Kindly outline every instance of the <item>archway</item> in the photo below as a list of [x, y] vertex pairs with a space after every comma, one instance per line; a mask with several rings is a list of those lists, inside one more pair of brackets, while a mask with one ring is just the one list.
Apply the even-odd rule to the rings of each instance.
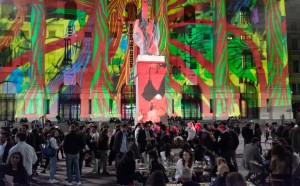
[[258, 98], [258, 94], [256, 88], [253, 84], [249, 83], [246, 83], [245, 87], [246, 89], [245, 91], [241, 93], [241, 99], [240, 104], [241, 116], [242, 118], [253, 119], [259, 119], [259, 111]]
[[182, 90], [182, 98], [181, 102], [182, 108], [182, 118], [185, 120], [193, 120], [202, 119], [202, 115], [201, 98], [201, 91], [199, 86], [197, 85], [183, 85]]
[[2, 82], [0, 85], [0, 120], [4, 121], [7, 120], [13, 120], [15, 117], [15, 107], [16, 97], [15, 99], [16, 92], [16, 88], [14, 84], [10, 82]]
[[129, 120], [130, 118], [134, 118], [136, 111], [136, 92], [135, 85], [123, 85], [122, 89], [121, 90], [121, 119], [124, 120]]
[[80, 90], [81, 90], [79, 85], [65, 85], [60, 88], [59, 95], [59, 106], [58, 111], [59, 109], [59, 115], [65, 119], [66, 120], [75, 120], [79, 121], [80, 119]]

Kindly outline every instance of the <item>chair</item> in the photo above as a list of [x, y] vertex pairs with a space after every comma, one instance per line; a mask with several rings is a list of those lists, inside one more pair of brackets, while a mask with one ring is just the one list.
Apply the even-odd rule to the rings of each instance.
[[259, 181], [261, 181], [264, 186], [265, 184], [265, 179], [266, 177], [264, 173], [264, 168], [262, 164], [260, 164], [256, 161], [249, 161], [250, 163], [250, 171], [253, 175], [254, 173], [254, 178], [252, 179], [254, 182]]

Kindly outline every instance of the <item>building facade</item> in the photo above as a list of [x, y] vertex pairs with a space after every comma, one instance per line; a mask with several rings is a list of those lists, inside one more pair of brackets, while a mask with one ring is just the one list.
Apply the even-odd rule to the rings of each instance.
[[[58, 114], [66, 119], [86, 120], [90, 118], [94, 120], [105, 120], [112, 117], [117, 117], [125, 120], [135, 116], [135, 93], [134, 70], [135, 61], [140, 52], [139, 44], [135, 42], [137, 20], [141, 19], [143, 0], [0, 0], [0, 72], [0, 106], [0, 120], [25, 117], [38, 120], [41, 116], [54, 121]], [[289, 119], [293, 117], [291, 110], [291, 92], [289, 84], [285, 1], [271, 0], [161, 0], [148, 1], [148, 17], [155, 22], [159, 31], [158, 44], [158, 53], [166, 58], [167, 70], [165, 91], [167, 99], [167, 115], [172, 116], [179, 116], [184, 119], [210, 120], [225, 119], [231, 116], [252, 119]]]

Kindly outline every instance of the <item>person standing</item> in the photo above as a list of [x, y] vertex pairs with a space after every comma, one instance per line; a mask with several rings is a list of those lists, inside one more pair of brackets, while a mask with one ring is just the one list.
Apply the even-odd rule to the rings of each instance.
[[9, 133], [5, 131], [4, 131], [0, 133], [0, 165], [5, 164], [6, 162], [9, 151], [12, 146], [9, 142], [8, 140], [9, 138]]
[[265, 138], [265, 144], [267, 142], [270, 135], [270, 127], [268, 123], [266, 123], [264, 128]]
[[109, 139], [108, 134], [108, 129], [106, 128], [104, 128], [101, 133], [99, 140], [98, 148], [100, 157], [99, 163], [98, 172], [100, 175], [100, 170], [102, 166], [103, 170], [102, 174], [105, 175], [109, 175], [106, 168], [108, 159], [108, 143]]
[[36, 163], [37, 159], [37, 157], [34, 148], [30, 145], [26, 143], [26, 137], [27, 137], [25, 133], [21, 132], [22, 133], [18, 133], [16, 137], [17, 139], [17, 144], [12, 147], [9, 152], [6, 164], [8, 164], [10, 160], [11, 155], [16, 152], [20, 152], [22, 155], [24, 162], [23, 160], [23, 164], [29, 177], [33, 176], [32, 175], [32, 166]]
[[123, 124], [122, 127], [122, 129], [116, 134], [114, 142], [114, 150], [116, 153], [116, 160], [115, 164], [117, 168], [120, 161], [123, 157], [125, 153], [126, 153], [128, 149], [127, 140], [127, 132], [128, 128], [127, 124]]
[[69, 132], [66, 136], [63, 142], [63, 146], [66, 157], [67, 177], [68, 183], [67, 181], [66, 185], [72, 185], [73, 178], [72, 174], [74, 169], [75, 175], [75, 181], [77, 182], [77, 186], [81, 184], [80, 179], [79, 160], [79, 152], [84, 148], [84, 144], [82, 139], [80, 135], [76, 132], [76, 128], [74, 124], [72, 124], [69, 128]]
[[57, 149], [58, 151], [59, 147], [57, 144], [57, 139], [59, 135], [58, 131], [56, 130], [52, 130], [51, 133], [49, 144], [50, 147], [54, 149], [56, 150], [54, 151], [56, 151], [54, 156], [53, 157], [49, 157], [50, 159], [50, 177], [49, 182], [52, 184], [59, 183], [59, 181], [55, 179], [56, 170], [57, 164], [57, 158], [56, 153], [57, 155]]

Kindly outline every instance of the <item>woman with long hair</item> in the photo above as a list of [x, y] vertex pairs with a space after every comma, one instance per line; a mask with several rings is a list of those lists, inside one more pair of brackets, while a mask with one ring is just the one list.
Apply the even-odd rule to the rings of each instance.
[[176, 165], [176, 171], [175, 178], [177, 181], [181, 181], [182, 173], [182, 172], [184, 168], [184, 167], [188, 167], [189, 168], [193, 171], [194, 158], [192, 151], [188, 150], [187, 148], [186, 150], [184, 150], [182, 154], [183, 154], [181, 159], [179, 159]]
[[29, 185], [29, 178], [26, 171], [24, 166], [23, 165], [23, 158], [21, 153], [19, 152], [14, 152], [10, 157], [10, 159], [7, 165], [4, 165], [0, 167], [0, 185], [8, 185], [21, 186], [19, 185], [25, 186]]
[[290, 178], [292, 169], [292, 160], [291, 156], [287, 153], [285, 148], [281, 145], [277, 145], [275, 146], [274, 146], [271, 152], [271, 161], [269, 169], [270, 169], [271, 173], [271, 181], [272, 183], [272, 178], [285, 180], [287, 186], [288, 185], [289, 185]]
[[56, 130], [52, 130], [51, 133], [51, 137], [49, 142], [49, 146], [50, 146], [54, 149], [56, 150], [55, 156], [51, 157], [50, 158], [50, 175], [49, 182], [53, 184], [56, 183], [60, 182], [59, 181], [55, 179], [56, 170], [57, 164], [57, 154], [56, 156], [57, 151], [59, 148], [59, 146], [57, 144], [57, 139], [59, 136], [59, 132]]

